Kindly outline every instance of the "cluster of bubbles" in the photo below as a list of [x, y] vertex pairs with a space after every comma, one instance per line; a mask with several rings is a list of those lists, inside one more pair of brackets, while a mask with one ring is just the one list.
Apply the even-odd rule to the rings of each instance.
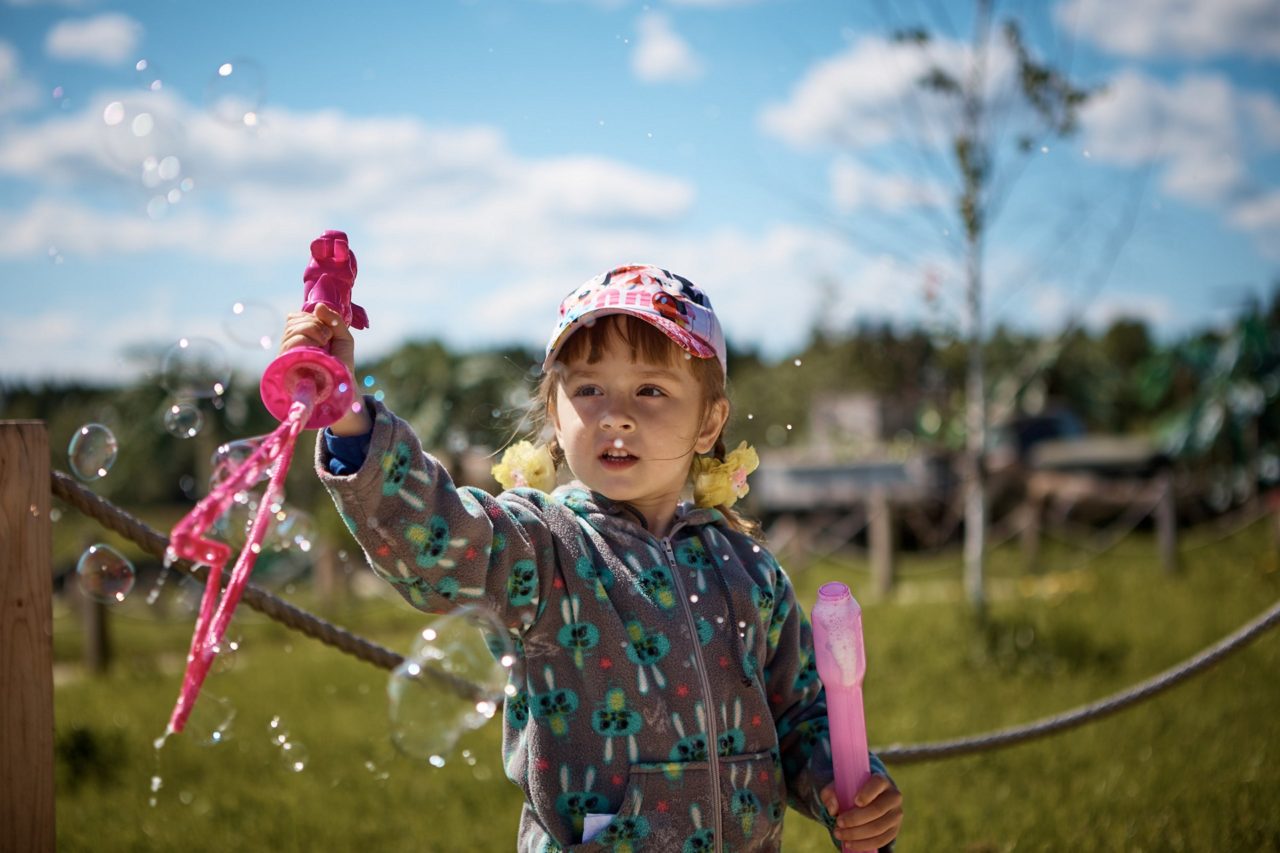
[[221, 345], [214, 341], [202, 338], [182, 338], [165, 353], [160, 366], [160, 384], [171, 396], [163, 407], [162, 420], [166, 431], [177, 438], [188, 439], [198, 435], [204, 425], [204, 416], [199, 407], [199, 400], [208, 398], [218, 402], [227, 391], [231, 374], [230, 362]]
[[[515, 693], [509, 677], [516, 658], [509, 634], [489, 610], [468, 604], [434, 620], [417, 638], [412, 651], [390, 676], [388, 688], [392, 743], [405, 755], [442, 768], [462, 735], [479, 727], [494, 717], [506, 697]], [[473, 757], [466, 762], [475, 765]]]
[[105, 138], [104, 147], [111, 164], [122, 177], [140, 183], [148, 198], [146, 209], [150, 219], [160, 219], [187, 194], [195, 189], [195, 181], [185, 173], [183, 160], [186, 156], [185, 128], [166, 103], [146, 96], [133, 99], [111, 101], [103, 109], [102, 122]]
[[279, 750], [281, 762], [288, 771], [297, 773], [304, 770], [309, 760], [309, 754], [305, 746], [290, 737], [289, 731], [278, 715], [272, 717], [268, 725], [269, 742], [275, 748]]
[[[104, 150], [112, 165], [126, 180], [139, 182], [147, 197], [146, 212], [151, 219], [161, 219], [196, 187], [187, 159], [186, 124], [172, 99], [164, 96], [163, 74], [152, 60], [143, 58], [136, 61], [134, 85], [130, 93], [105, 105], [101, 117]], [[204, 91], [206, 111], [222, 124], [252, 130], [259, 126], [265, 97], [265, 75], [261, 66], [252, 60], [240, 59], [233, 62], [222, 62], [210, 75]], [[61, 85], [52, 91], [53, 100], [64, 109], [71, 103]]]
[[[252, 525], [265, 499], [265, 485], [275, 471], [275, 465], [262, 470], [252, 482], [245, 483], [243, 489], [235, 493], [229, 507], [215, 522], [211, 533], [235, 549], [243, 548], [247, 542]], [[309, 552], [316, 537], [315, 523], [310, 514], [300, 509], [277, 502], [266, 508], [269, 514], [266, 532], [258, 551], [278, 552], [283, 551]], [[260, 448], [266, 437], [260, 436], [223, 443], [216, 449], [211, 460], [210, 489], [215, 489], [244, 466], [250, 457]]]
[[[98, 543], [88, 547], [79, 558], [76, 569], [77, 578], [83, 593], [95, 600], [112, 604], [122, 603], [132, 590], [136, 581], [136, 571], [130, 560], [107, 544]], [[97, 423], [87, 423], [74, 432], [68, 446], [68, 463], [73, 475], [85, 482], [95, 481], [107, 475], [118, 456], [118, 443], [113, 433], [107, 426]]]

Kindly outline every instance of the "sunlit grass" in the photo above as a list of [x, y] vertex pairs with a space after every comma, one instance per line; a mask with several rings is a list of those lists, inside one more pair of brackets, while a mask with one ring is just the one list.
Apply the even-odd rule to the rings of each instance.
[[[175, 605], [161, 622], [133, 598], [112, 616], [115, 663], [108, 677], [86, 678], [80, 669], [77, 623], [65, 607], [55, 617], [59, 849], [487, 850], [512, 849], [521, 797], [501, 774], [496, 724], [463, 739], [476, 766], [456, 755], [442, 770], [397, 755], [388, 743], [386, 673], [241, 609], [234, 625], [243, 645], [232, 670], [211, 676], [206, 689], [236, 709], [229, 741], [201, 747], [194, 731], [153, 749], [178, 690], [191, 618]], [[1097, 558], [1060, 544], [1046, 548], [1040, 575], [1024, 576], [1015, 543], [992, 555], [990, 620], [978, 626], [963, 602], [956, 554], [902, 559], [899, 589], [889, 601], [872, 600], [864, 563], [831, 561], [792, 572], [800, 599], [808, 607], [825, 580], [847, 580], [864, 605], [869, 660], [866, 699], [871, 741], [880, 745], [944, 739], [1031, 721], [1110, 694], [1179, 662], [1280, 599], [1280, 565], [1266, 522], [1223, 541], [1187, 536], [1181, 574], [1168, 578], [1159, 567], [1151, 537], [1139, 534]], [[890, 768], [907, 796], [901, 850], [1254, 850], [1280, 847], [1280, 636], [1270, 634], [1199, 677], [1133, 709], [1052, 738], [975, 756]], [[397, 650], [407, 650], [419, 616], [400, 602], [374, 598], [329, 614], [334, 621]], [[830, 851], [822, 830], [792, 814], [785, 839], [788, 851]], [[275, 716], [309, 755], [301, 772], [289, 770], [268, 735]], [[305, 588], [286, 596], [309, 603]]]

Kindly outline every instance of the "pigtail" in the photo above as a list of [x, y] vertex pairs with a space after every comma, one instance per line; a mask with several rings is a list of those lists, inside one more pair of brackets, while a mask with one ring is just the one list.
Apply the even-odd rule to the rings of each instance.
[[[749, 537], [763, 545], [766, 541], [762, 527], [758, 522], [740, 513], [730, 505], [721, 503], [714, 506], [724, 517], [730, 528]], [[727, 450], [723, 437], [723, 430], [717, 438], [710, 455], [715, 460], [722, 463], [726, 460]]]

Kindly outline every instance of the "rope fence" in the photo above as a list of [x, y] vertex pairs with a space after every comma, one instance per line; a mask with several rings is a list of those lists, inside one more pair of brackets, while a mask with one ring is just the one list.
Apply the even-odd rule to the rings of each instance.
[[[1145, 701], [1202, 672], [1243, 647], [1280, 623], [1280, 601], [1217, 643], [1153, 677], [1107, 697], [1046, 718], [977, 735], [935, 742], [879, 747], [874, 750], [888, 764], [917, 763], [999, 749], [1057, 733], [1089, 723]], [[241, 600], [253, 609], [290, 628], [383, 669], [392, 670], [405, 660], [401, 655], [328, 622], [250, 583], [246, 587]], [[53, 470], [52, 474], [52, 494], [86, 515], [133, 542], [147, 552], [163, 560], [168, 541], [164, 535], [85, 488], [63, 472]], [[180, 560], [172, 565], [203, 582], [207, 579], [209, 568]], [[463, 696], [473, 695], [479, 689], [469, 684], [453, 684]]]

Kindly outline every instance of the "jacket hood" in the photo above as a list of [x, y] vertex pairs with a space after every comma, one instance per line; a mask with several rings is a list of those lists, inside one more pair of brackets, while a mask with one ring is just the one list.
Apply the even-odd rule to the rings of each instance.
[[[552, 500], [563, 505], [597, 529], [618, 529], [620, 525], [635, 526], [649, 533], [643, 514], [626, 502], [613, 500], [600, 493], [591, 490], [578, 480], [554, 489], [551, 495]], [[698, 527], [724, 522], [724, 516], [719, 510], [712, 508], [701, 508], [688, 501], [682, 501], [678, 504], [672, 527]]]

